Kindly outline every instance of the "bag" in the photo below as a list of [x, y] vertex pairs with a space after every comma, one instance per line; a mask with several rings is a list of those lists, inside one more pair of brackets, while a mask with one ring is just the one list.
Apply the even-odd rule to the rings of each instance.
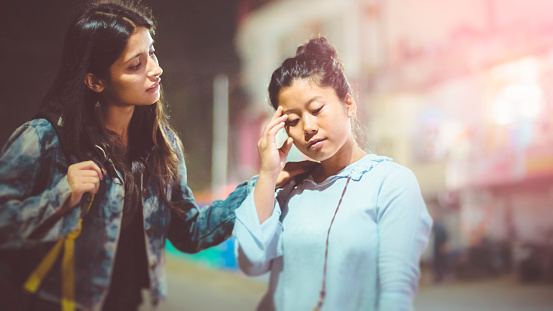
[[6, 306], [6, 310], [28, 310], [33, 302], [33, 297], [23, 290], [23, 284], [26, 279], [34, 268], [39, 264], [42, 259], [55, 244], [52, 242], [48, 243], [41, 243], [33, 247], [22, 248], [15, 250], [0, 250], [0, 294], [2, 305]]
[[[81, 231], [83, 219], [90, 209], [94, 201], [94, 195], [87, 195], [84, 199], [88, 201], [82, 205], [81, 215], [77, 229], [71, 232], [56, 242], [38, 242], [51, 228], [71, 210], [58, 210], [31, 232], [28, 239], [38, 241], [17, 249], [0, 251], [0, 293], [3, 297], [2, 304], [9, 310], [29, 310], [36, 299], [36, 294], [43, 281], [55, 264], [61, 264], [62, 277], [61, 302], [61, 307], [63, 311], [75, 310], [74, 247], [74, 243]], [[46, 112], [36, 115], [34, 119], [44, 118], [49, 121], [56, 132], [62, 149], [69, 163], [77, 163], [76, 159], [64, 148], [62, 131], [59, 115], [52, 113]], [[105, 185], [100, 183], [100, 188], [97, 194], [105, 192]]]

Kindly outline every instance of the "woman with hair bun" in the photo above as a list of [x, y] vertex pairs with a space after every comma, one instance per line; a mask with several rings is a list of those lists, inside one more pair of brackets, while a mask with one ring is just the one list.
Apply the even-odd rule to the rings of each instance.
[[[366, 153], [356, 142], [352, 133], [352, 121], [357, 109], [349, 84], [333, 47], [323, 37], [313, 39], [298, 48], [296, 56], [285, 60], [273, 73], [268, 90], [270, 101], [276, 111], [264, 129], [258, 148], [262, 164], [256, 186], [236, 211], [237, 219], [234, 232], [238, 242], [237, 253], [240, 268], [248, 275], [259, 275], [270, 271], [269, 289], [259, 305], [258, 310], [410, 310], [420, 275], [419, 262], [420, 256], [426, 246], [432, 223], [415, 177], [411, 171], [386, 157]], [[303, 179], [293, 180], [275, 193], [275, 185], [292, 144], [308, 157], [318, 162]], [[289, 137], [280, 149], [276, 144], [275, 134], [284, 128]]]

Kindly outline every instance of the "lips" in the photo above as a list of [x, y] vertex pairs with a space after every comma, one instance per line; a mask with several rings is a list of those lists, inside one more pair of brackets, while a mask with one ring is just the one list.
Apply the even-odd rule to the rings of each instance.
[[157, 82], [153, 84], [150, 88], [147, 89], [147, 92], [155, 92], [159, 90], [160, 81], [158, 80]]
[[320, 145], [321, 142], [325, 140], [326, 139], [322, 139], [318, 138], [316, 139], [312, 139], [308, 142], [307, 149], [310, 149], [319, 145]]

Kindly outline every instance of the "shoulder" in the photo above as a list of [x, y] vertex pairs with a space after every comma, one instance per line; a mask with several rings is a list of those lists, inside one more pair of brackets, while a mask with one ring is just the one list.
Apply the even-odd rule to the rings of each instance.
[[41, 118], [35, 119], [27, 122], [30, 126], [34, 128], [37, 134], [41, 139], [44, 144], [46, 149], [59, 145], [59, 140], [56, 132], [52, 124], [48, 120]]
[[160, 128], [163, 133], [169, 140], [173, 140], [178, 138], [178, 136], [175, 131], [172, 127], [166, 125], [162, 125]]
[[381, 178], [395, 178], [412, 175], [411, 170], [406, 167], [394, 162], [392, 158], [375, 154], [369, 154], [351, 166], [351, 172], [344, 172], [347, 174], [352, 174], [353, 179], [359, 179], [363, 176], [367, 176]]
[[413, 188], [418, 190], [418, 183], [416, 177], [410, 168], [397, 163], [390, 158], [371, 154], [362, 159], [365, 163], [359, 167], [366, 167], [363, 170], [363, 179], [370, 182], [373, 187], [375, 182], [380, 185], [380, 190], [385, 192], [390, 191], [399, 190], [407, 188]]
[[179, 169], [183, 175], [186, 171], [185, 157], [184, 148], [182, 142], [180, 138], [173, 128], [169, 126], [161, 126], [161, 130], [170, 148], [176, 157], [177, 157]]
[[[422, 208], [425, 206], [420, 187], [414, 173], [409, 168], [394, 162], [390, 161], [376, 168], [378, 172], [378, 179], [375, 186], [378, 188], [377, 193], [377, 199], [378, 205], [382, 207], [381, 212], [384, 212], [389, 209], [386, 207], [400, 205], [407, 209], [416, 206]], [[398, 210], [396, 207], [394, 210]]]
[[173, 150], [183, 149], [182, 148], [182, 143], [180, 137], [172, 127], [165, 125], [161, 125], [161, 130], [163, 134], [167, 140]]
[[382, 165], [381, 170], [382, 186], [391, 189], [397, 189], [414, 188], [418, 190], [418, 182], [416, 177], [412, 170], [407, 167], [402, 165], [391, 161]]
[[0, 165], [2, 172], [17, 172], [21, 176], [30, 176], [37, 173], [41, 167], [52, 167], [61, 161], [64, 157], [59, 157], [59, 141], [55, 131], [49, 122], [44, 119], [35, 119], [25, 123], [15, 130], [4, 146], [0, 155]]
[[47, 119], [34, 119], [26, 122], [17, 128], [12, 134], [4, 147], [4, 150], [14, 145], [19, 145], [23, 148], [28, 147], [37, 147], [39, 146], [44, 149], [48, 149], [59, 144], [59, 140], [53, 127]]
[[374, 169], [380, 170], [383, 177], [392, 179], [399, 178], [405, 178], [414, 177], [413, 172], [409, 168], [398, 163], [393, 161], [385, 161], [387, 162], [382, 162], [379, 166]]
[[24, 123], [15, 130], [14, 134], [18, 134], [33, 135], [33, 133], [39, 136], [46, 136], [52, 133], [56, 134], [55, 133], [54, 129], [50, 122], [42, 118], [33, 119]]
[[[405, 166], [391, 160], [382, 162], [371, 171], [373, 173], [371, 177], [366, 179], [365, 186], [370, 186], [375, 195], [378, 214], [377, 221], [380, 222], [382, 217], [393, 214], [397, 215], [401, 215], [405, 213], [412, 213], [412, 219], [419, 219], [420, 215], [416, 214], [426, 209], [421, 190], [416, 177], [412, 170]], [[408, 220], [402, 216], [401, 219]]]

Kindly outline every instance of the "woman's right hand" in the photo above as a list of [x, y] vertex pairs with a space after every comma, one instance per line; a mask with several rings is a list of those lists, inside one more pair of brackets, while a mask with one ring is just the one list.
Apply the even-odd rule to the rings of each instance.
[[279, 106], [270, 120], [265, 127], [258, 143], [258, 150], [261, 160], [260, 176], [270, 177], [272, 179], [276, 182], [277, 178], [284, 167], [286, 163], [286, 159], [292, 145], [292, 139], [288, 138], [284, 143], [282, 147], [278, 148], [276, 141], [276, 135], [284, 126], [288, 116], [283, 114], [283, 108]]
[[261, 138], [258, 143], [258, 150], [261, 160], [261, 167], [257, 182], [254, 189], [254, 200], [259, 220], [262, 223], [271, 216], [274, 206], [274, 196], [277, 180], [279, 175], [286, 163], [286, 159], [292, 145], [292, 139], [289, 137], [280, 149], [277, 146], [275, 137], [278, 131], [284, 127], [288, 116], [283, 114], [283, 108], [279, 106], [271, 119], [264, 128]]
[[102, 172], [98, 165], [92, 161], [86, 161], [78, 163], [69, 166], [67, 174], [67, 178], [71, 191], [71, 195], [68, 203], [70, 208], [76, 206], [80, 201], [84, 193], [96, 194], [99, 188], [100, 182], [102, 179]]

